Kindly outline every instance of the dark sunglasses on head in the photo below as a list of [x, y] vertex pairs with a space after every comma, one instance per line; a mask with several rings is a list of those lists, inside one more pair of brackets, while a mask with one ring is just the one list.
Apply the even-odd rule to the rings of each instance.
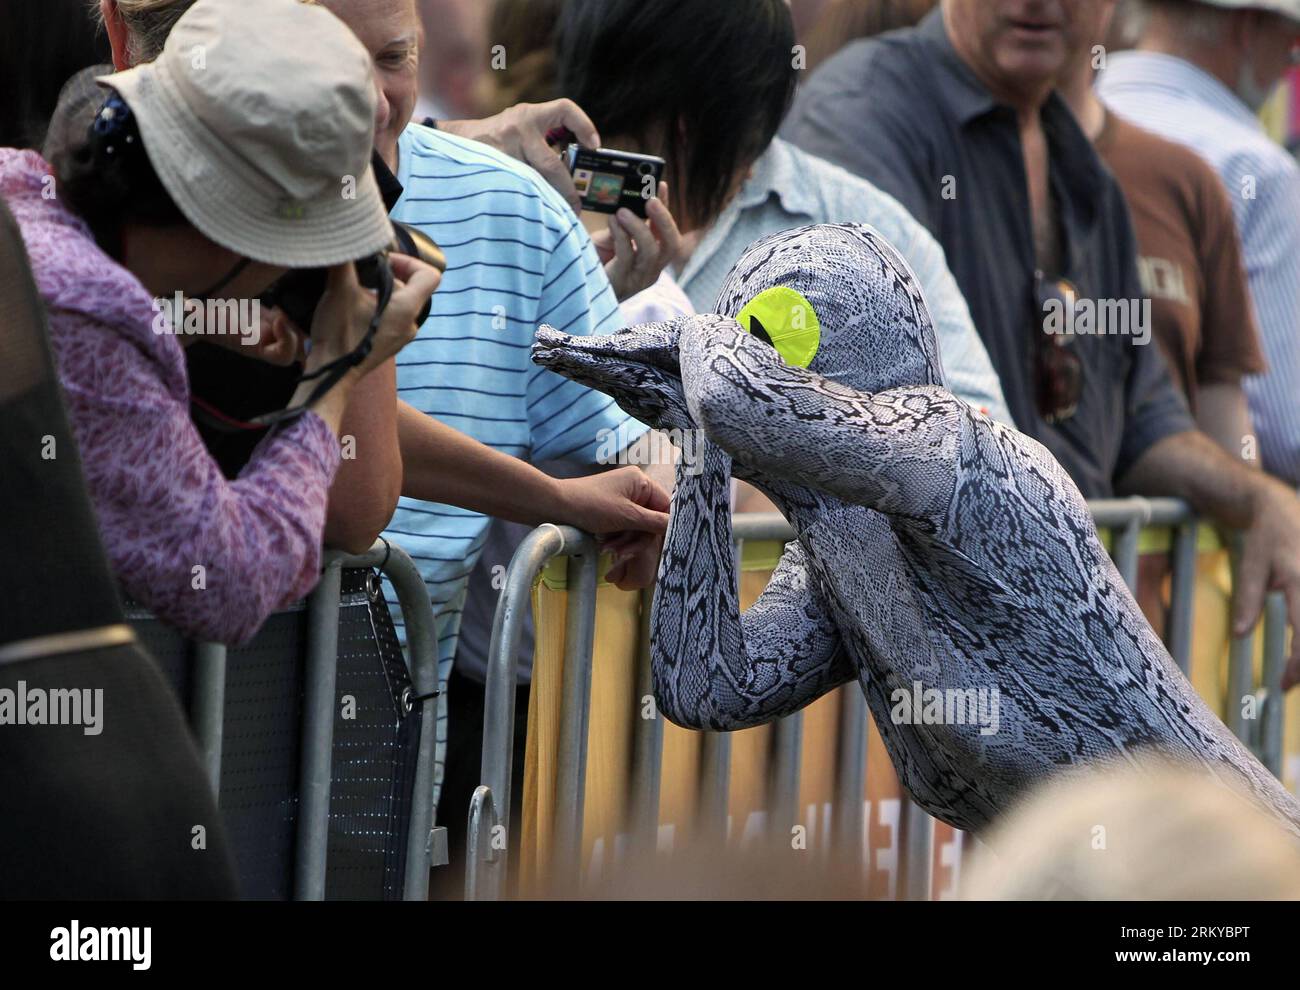
[[1049, 423], [1055, 424], [1068, 420], [1076, 412], [1083, 388], [1083, 363], [1073, 346], [1074, 336], [1070, 333], [1049, 333], [1045, 325], [1049, 305], [1054, 304], [1064, 313], [1066, 331], [1073, 327], [1078, 291], [1067, 279], [1047, 279], [1041, 270], [1035, 273], [1035, 295], [1037, 310], [1035, 329], [1036, 389], [1038, 413]]

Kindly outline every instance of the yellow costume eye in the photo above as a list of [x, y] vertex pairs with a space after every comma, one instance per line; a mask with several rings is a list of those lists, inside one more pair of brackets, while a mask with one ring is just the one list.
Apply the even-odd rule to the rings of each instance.
[[776, 286], [761, 293], [747, 304], [736, 318], [743, 329], [774, 347], [788, 365], [804, 368], [809, 367], [818, 350], [820, 339], [820, 321], [811, 303], [800, 292], [785, 286]]

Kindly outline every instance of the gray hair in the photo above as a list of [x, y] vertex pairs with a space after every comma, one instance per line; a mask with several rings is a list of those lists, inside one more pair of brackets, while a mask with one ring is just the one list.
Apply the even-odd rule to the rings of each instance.
[[[161, 54], [167, 38], [175, 24], [197, 0], [116, 0], [117, 7], [127, 30], [127, 60], [132, 65], [153, 61]], [[89, 0], [93, 17], [102, 23], [103, 15], [100, 0]], [[318, 0], [299, 0], [305, 3], [316, 3]]]
[[[192, 6], [195, 0], [116, 0], [118, 9], [127, 30], [127, 60], [133, 65], [152, 61], [160, 55], [170, 31], [183, 14]], [[93, 16], [102, 22], [103, 14], [99, 0], [91, 0]]]

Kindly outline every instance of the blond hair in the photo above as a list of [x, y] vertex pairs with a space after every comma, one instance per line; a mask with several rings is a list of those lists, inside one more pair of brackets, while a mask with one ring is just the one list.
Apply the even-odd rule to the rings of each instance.
[[[128, 35], [126, 58], [131, 65], [153, 61], [161, 52], [172, 27], [196, 0], [116, 0], [116, 5]], [[103, 10], [100, 0], [90, 0], [93, 16], [103, 23]]]
[[[128, 35], [126, 56], [129, 63], [135, 65], [153, 61], [161, 54], [168, 36], [178, 20], [186, 13], [197, 0], [116, 0], [116, 5]], [[90, 0], [94, 16], [102, 23], [103, 15], [101, 0]], [[314, 4], [318, 0], [298, 0], [303, 3]]]
[[985, 843], [966, 877], [963, 896], [969, 900], [1267, 900], [1300, 898], [1300, 844], [1252, 800], [1206, 773], [1175, 767], [1157, 760], [1138, 765], [1099, 770], [1095, 775], [1059, 779], [1038, 791], [982, 837]]

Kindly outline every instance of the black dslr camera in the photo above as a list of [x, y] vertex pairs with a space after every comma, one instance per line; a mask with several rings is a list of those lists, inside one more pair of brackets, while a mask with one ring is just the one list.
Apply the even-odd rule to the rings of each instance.
[[[328, 270], [325, 268], [292, 270], [280, 279], [261, 299], [263, 306], [280, 308], [298, 328], [309, 334], [315, 311], [326, 289]], [[433, 240], [414, 227], [393, 220], [394, 242], [391, 251], [411, 256], [444, 272], [446, 268], [445, 255]], [[379, 292], [383, 299], [385, 286], [391, 291], [392, 277], [385, 252], [355, 262], [359, 282], [365, 288]], [[431, 312], [431, 301], [425, 304], [415, 321], [422, 326]]]
[[[359, 284], [377, 294], [376, 309], [366, 336], [353, 352], [310, 374], [301, 375], [299, 381], [320, 380], [307, 403], [300, 407], [258, 417], [252, 423], [267, 426], [293, 418], [325, 394], [352, 368], [362, 363], [371, 352], [373, 340], [392, 296], [395, 280], [387, 257], [390, 251], [408, 255], [446, 272], [446, 256], [433, 240], [414, 227], [391, 220], [395, 239], [389, 250], [355, 262]], [[280, 309], [299, 329], [309, 333], [318, 306], [327, 288], [328, 269], [319, 268], [289, 271], [260, 298], [263, 305]], [[372, 154], [372, 168], [387, 209], [391, 212], [402, 193], [402, 187], [377, 151]], [[416, 325], [422, 325], [429, 317], [432, 304], [428, 301], [416, 317]]]

